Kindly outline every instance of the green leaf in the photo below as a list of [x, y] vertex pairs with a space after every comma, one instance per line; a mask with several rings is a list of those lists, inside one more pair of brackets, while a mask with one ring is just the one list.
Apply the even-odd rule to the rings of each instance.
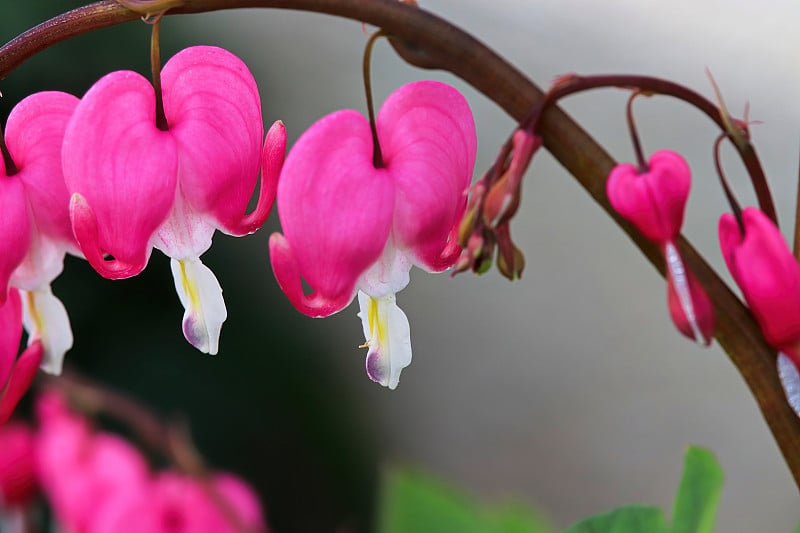
[[383, 488], [378, 531], [382, 533], [429, 533], [450, 531], [468, 533], [479, 533], [480, 518], [478, 512], [464, 499], [445, 486], [421, 474], [402, 470], [395, 470], [388, 473], [384, 481]]
[[618, 508], [608, 513], [595, 516], [581, 521], [568, 528], [564, 533], [668, 533], [669, 529], [662, 509], [656, 507], [637, 505], [631, 505]]
[[421, 473], [398, 469], [389, 472], [385, 477], [382, 490], [377, 532], [384, 533], [546, 533], [551, 530], [546, 528], [543, 522], [533, 514], [519, 507], [503, 507], [489, 510], [485, 510], [453, 489]]
[[487, 533], [549, 533], [552, 529], [547, 521], [524, 507], [516, 506], [504, 506], [495, 509], [491, 509], [484, 514], [484, 530]]
[[686, 454], [683, 475], [678, 490], [674, 507], [672, 533], [709, 533], [713, 531], [717, 506], [721, 494], [724, 476], [721, 467], [711, 452], [705, 449], [697, 447], [690, 447]]

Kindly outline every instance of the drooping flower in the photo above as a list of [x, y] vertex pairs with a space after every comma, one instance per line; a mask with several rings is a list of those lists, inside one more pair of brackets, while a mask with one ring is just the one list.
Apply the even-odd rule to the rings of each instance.
[[256, 533], [266, 533], [266, 528], [257, 496], [249, 486], [231, 474], [217, 474], [207, 480], [200, 480], [172, 471], [166, 471], [151, 478], [139, 491], [111, 501], [101, 509], [97, 509], [97, 518], [87, 533], [103, 533], [111, 531], [118, 533], [237, 533], [241, 531]]
[[117, 500], [138, 492], [148, 482], [149, 470], [146, 461], [136, 448], [122, 438], [112, 434], [94, 431], [86, 419], [71, 411], [62, 397], [57, 393], [51, 391], [39, 396], [37, 403], [37, 413], [40, 425], [35, 444], [35, 458], [37, 475], [52, 507], [57, 521], [66, 532], [89, 533], [98, 517], [99, 510]]
[[691, 172], [688, 165], [680, 155], [672, 151], [662, 150], [654, 153], [649, 160], [646, 172], [641, 172], [634, 164], [621, 164], [612, 169], [607, 182], [607, 196], [612, 206], [620, 215], [631, 223], [646, 237], [660, 246], [665, 260], [667, 275], [668, 308], [673, 322], [681, 333], [701, 344], [709, 345], [713, 335], [715, 319], [713, 305], [701, 284], [686, 266], [677, 246], [677, 241], [683, 221], [691, 184]]
[[29, 334], [29, 344], [41, 339], [44, 350], [43, 371], [60, 374], [64, 354], [71, 348], [73, 340], [69, 318], [63, 305], [52, 293], [50, 285], [62, 271], [65, 253], [80, 255], [69, 221], [69, 199], [61, 168], [61, 150], [64, 131], [79, 101], [75, 96], [60, 92], [40, 92], [25, 98], [12, 109], [6, 126], [5, 141], [13, 168], [0, 167], [0, 197], [3, 201], [3, 212], [0, 216], [0, 231], [4, 239], [0, 262], [0, 302], [6, 298], [9, 285], [21, 289], [24, 308], [24, 325]]
[[750, 206], [742, 211], [743, 232], [733, 214], [725, 214], [720, 218], [718, 230], [721, 250], [729, 271], [739, 287], [767, 342], [780, 353], [778, 360], [779, 373], [790, 403], [800, 416], [800, 380], [797, 369], [800, 364], [800, 266], [790, 250], [778, 228], [764, 213]]
[[210, 246], [214, 230], [237, 236], [252, 233], [262, 225], [270, 210], [285, 149], [285, 129], [279, 121], [269, 131], [264, 148], [264, 164], [257, 207], [251, 214], [244, 214], [256, 184], [262, 157], [263, 129], [259, 93], [252, 75], [242, 61], [222, 48], [198, 46], [183, 50], [168, 61], [161, 72], [163, 104], [168, 126], [163, 132], [156, 125], [155, 89], [142, 75], [128, 71], [114, 72], [100, 79], [84, 96], [66, 130], [63, 151], [64, 173], [71, 198], [70, 212], [73, 228], [81, 249], [92, 266], [103, 276], [115, 280], [138, 274], [146, 265], [153, 246], [171, 257], [176, 289], [185, 308], [183, 331], [188, 341], [203, 352], [217, 353], [220, 329], [227, 315], [219, 282], [199, 258]]
[[[454, 89], [439, 82], [425, 81], [404, 85], [388, 98], [378, 114], [376, 125], [384, 165], [378, 169], [373, 163], [373, 143], [369, 122], [358, 112], [348, 110], [336, 112], [316, 122], [300, 137], [287, 158], [277, 189], [278, 209], [284, 235], [274, 233], [270, 239], [271, 263], [278, 283], [296, 308], [311, 317], [325, 317], [344, 309], [359, 292], [360, 313], [368, 349], [366, 364], [368, 377], [392, 389], [398, 385], [400, 372], [412, 359], [407, 317], [396, 304], [395, 294], [407, 285], [412, 264], [431, 272], [441, 272], [452, 265], [461, 251], [457, 241], [458, 224], [463, 213], [476, 155], [475, 123], [466, 100]], [[305, 280], [314, 292], [305, 295], [300, 278]]]
[[5, 302], [0, 308], [0, 425], [8, 420], [17, 404], [29, 387], [43, 358], [43, 346], [40, 340], [33, 341], [18, 358], [17, 354], [22, 333], [22, 306], [18, 289], [11, 288]]

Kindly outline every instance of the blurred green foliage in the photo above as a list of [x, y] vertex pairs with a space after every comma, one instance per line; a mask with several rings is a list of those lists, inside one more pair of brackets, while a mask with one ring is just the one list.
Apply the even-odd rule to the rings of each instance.
[[[387, 472], [383, 484], [378, 522], [378, 533], [429, 533], [448, 532], [471, 533], [549, 533], [555, 530], [535, 512], [518, 506], [483, 508], [453, 489], [423, 474], [400, 469]], [[686, 454], [682, 478], [676, 496], [671, 528], [668, 524], [664, 511], [657, 507], [641, 505], [629, 505], [585, 519], [567, 528], [563, 533], [709, 533], [713, 531], [716, 511], [723, 483], [722, 470], [712, 453], [702, 448], [690, 447]]]

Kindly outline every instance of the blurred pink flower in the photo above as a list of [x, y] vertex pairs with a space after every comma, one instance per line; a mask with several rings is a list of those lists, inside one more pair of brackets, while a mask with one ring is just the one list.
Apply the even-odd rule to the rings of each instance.
[[660, 246], [665, 260], [667, 281], [668, 307], [671, 318], [677, 329], [687, 337], [701, 344], [709, 345], [713, 336], [715, 317], [713, 306], [704, 289], [691, 271], [685, 265], [677, 246], [691, 185], [691, 172], [689, 166], [679, 154], [666, 150], [654, 152], [649, 161], [647, 172], [642, 172], [633, 164], [619, 164], [610, 173], [606, 186], [607, 195], [611, 205], [621, 216], [632, 224], [646, 237]]
[[267, 533], [257, 496], [244, 482], [229, 474], [219, 474], [206, 482], [168, 470], [154, 477], [136, 493], [129, 493], [126, 497], [115, 499], [101, 509], [97, 509], [97, 519], [88, 533], [241, 533]]
[[185, 309], [183, 332], [189, 342], [203, 352], [217, 354], [220, 329], [228, 316], [217, 277], [198, 259], [210, 246], [215, 229], [236, 236], [252, 233], [262, 225], [270, 211], [285, 150], [285, 130], [279, 121], [268, 133], [258, 205], [252, 213], [244, 214], [257, 182], [262, 156], [263, 128], [259, 92], [251, 73], [240, 59], [220, 48], [199, 45], [182, 50], [165, 64], [161, 77], [164, 110], [169, 128], [164, 132], [156, 126], [155, 91], [149, 81], [133, 71], [117, 71], [103, 77], [85, 94], [67, 127], [63, 148], [63, 166], [68, 190], [72, 195], [69, 213], [79, 245], [92, 266], [104, 277], [118, 279], [136, 275], [145, 267], [154, 246], [170, 257], [176, 290]]
[[27, 424], [20, 422], [11, 422], [0, 427], [0, 481], [0, 509], [7, 509], [15, 507], [23, 507], [33, 500], [37, 492], [37, 483], [34, 468], [34, 433], [32, 428]]
[[[407, 285], [412, 264], [431, 272], [443, 271], [452, 265], [461, 251], [456, 236], [474, 166], [477, 142], [473, 118], [466, 100], [454, 89], [439, 82], [425, 81], [407, 84], [390, 95], [379, 112], [376, 123], [384, 165], [377, 169], [373, 162], [373, 142], [369, 122], [360, 114], [351, 110], [338, 111], [319, 120], [300, 137], [289, 154], [278, 185], [278, 209], [284, 235], [276, 233], [270, 237], [271, 263], [278, 283], [296, 308], [311, 317], [324, 317], [344, 309], [358, 293], [363, 327], [369, 350], [366, 363], [368, 377], [392, 389], [398, 385], [400, 372], [412, 360], [408, 320], [395, 302], [395, 293]], [[303, 291], [301, 276], [314, 291], [308, 296]]]
[[38, 397], [37, 409], [40, 425], [36, 440], [36, 469], [43, 489], [47, 496], [59, 524], [67, 533], [87, 533], [91, 531], [100, 509], [116, 500], [138, 492], [147, 482], [149, 474], [148, 465], [138, 450], [122, 438], [106, 433], [93, 431], [85, 419], [71, 412], [60, 395], [51, 391]]

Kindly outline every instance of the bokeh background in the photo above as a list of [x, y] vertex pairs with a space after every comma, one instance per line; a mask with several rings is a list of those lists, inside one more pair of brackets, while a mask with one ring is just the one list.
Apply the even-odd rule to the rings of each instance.
[[[156, 251], [147, 270], [135, 279], [113, 283], [99, 278], [83, 261], [70, 259], [54, 288], [71, 313], [76, 341], [67, 361], [76, 369], [130, 394], [167, 417], [188, 417], [198, 447], [214, 466], [238, 472], [257, 487], [276, 532], [369, 531], [381, 467], [392, 462], [421, 467], [487, 502], [514, 501], [537, 506], [559, 526], [624, 503], [639, 502], [671, 506], [686, 446], [697, 443], [715, 451], [728, 476], [719, 512], [719, 532], [790, 531], [800, 520], [796, 488], [746, 387], [719, 348], [699, 349], [675, 333], [666, 312], [664, 282], [576, 183], [546, 154], [539, 154], [528, 174], [523, 205], [511, 229], [529, 261], [522, 281], [511, 284], [492, 271], [484, 277], [412, 274], [412, 284], [397, 297], [411, 322], [415, 355], [396, 392], [382, 389], [364, 376], [361, 330], [354, 306], [327, 320], [310, 320], [296, 313], [277, 288], [268, 263], [267, 239], [279, 226], [275, 215], [258, 234], [238, 240], [219, 235], [204, 259], [221, 280], [229, 312], [218, 357], [201, 356], [183, 341], [179, 325], [182, 314], [166, 259]], [[542, 86], [561, 73], [641, 73], [670, 78], [712, 96], [705, 68], [712, 72], [735, 115], [750, 101], [754, 135], [786, 228], [792, 219], [798, 167], [800, 5], [793, 1], [639, 0], [424, 0], [423, 6], [457, 23], [495, 48]], [[284, 119], [291, 141], [322, 115], [344, 107], [365, 110], [359, 67], [365, 36], [357, 22], [311, 14], [271, 10], [239, 11], [168, 18], [161, 27], [164, 59], [189, 44], [216, 44], [230, 49], [248, 63], [261, 86], [265, 124]], [[148, 74], [149, 27], [132, 22], [73, 39], [36, 56], [0, 83], [0, 119], [26, 94], [47, 88], [81, 94], [106, 71], [127, 68]], [[696, 174], [684, 231], [717, 267], [723, 266], [715, 241], [716, 219], [726, 207], [713, 170], [710, 147], [716, 134], [706, 117], [667, 97], [638, 100], [636, 110], [645, 151], [671, 148], [685, 154]], [[377, 104], [396, 87], [412, 79], [436, 78], [459, 86], [473, 106], [480, 140], [476, 177], [487, 167], [514, 124], [493, 104], [451, 76], [408, 68], [381, 42], [373, 59]], [[633, 158], [623, 119], [625, 93], [604, 91], [571, 98], [564, 106], [620, 160]], [[32, 25], [83, 2], [17, 1], [0, 4], [0, 39], [6, 41]], [[754, 200], [736, 158], [727, 153], [726, 169], [745, 204]]]

